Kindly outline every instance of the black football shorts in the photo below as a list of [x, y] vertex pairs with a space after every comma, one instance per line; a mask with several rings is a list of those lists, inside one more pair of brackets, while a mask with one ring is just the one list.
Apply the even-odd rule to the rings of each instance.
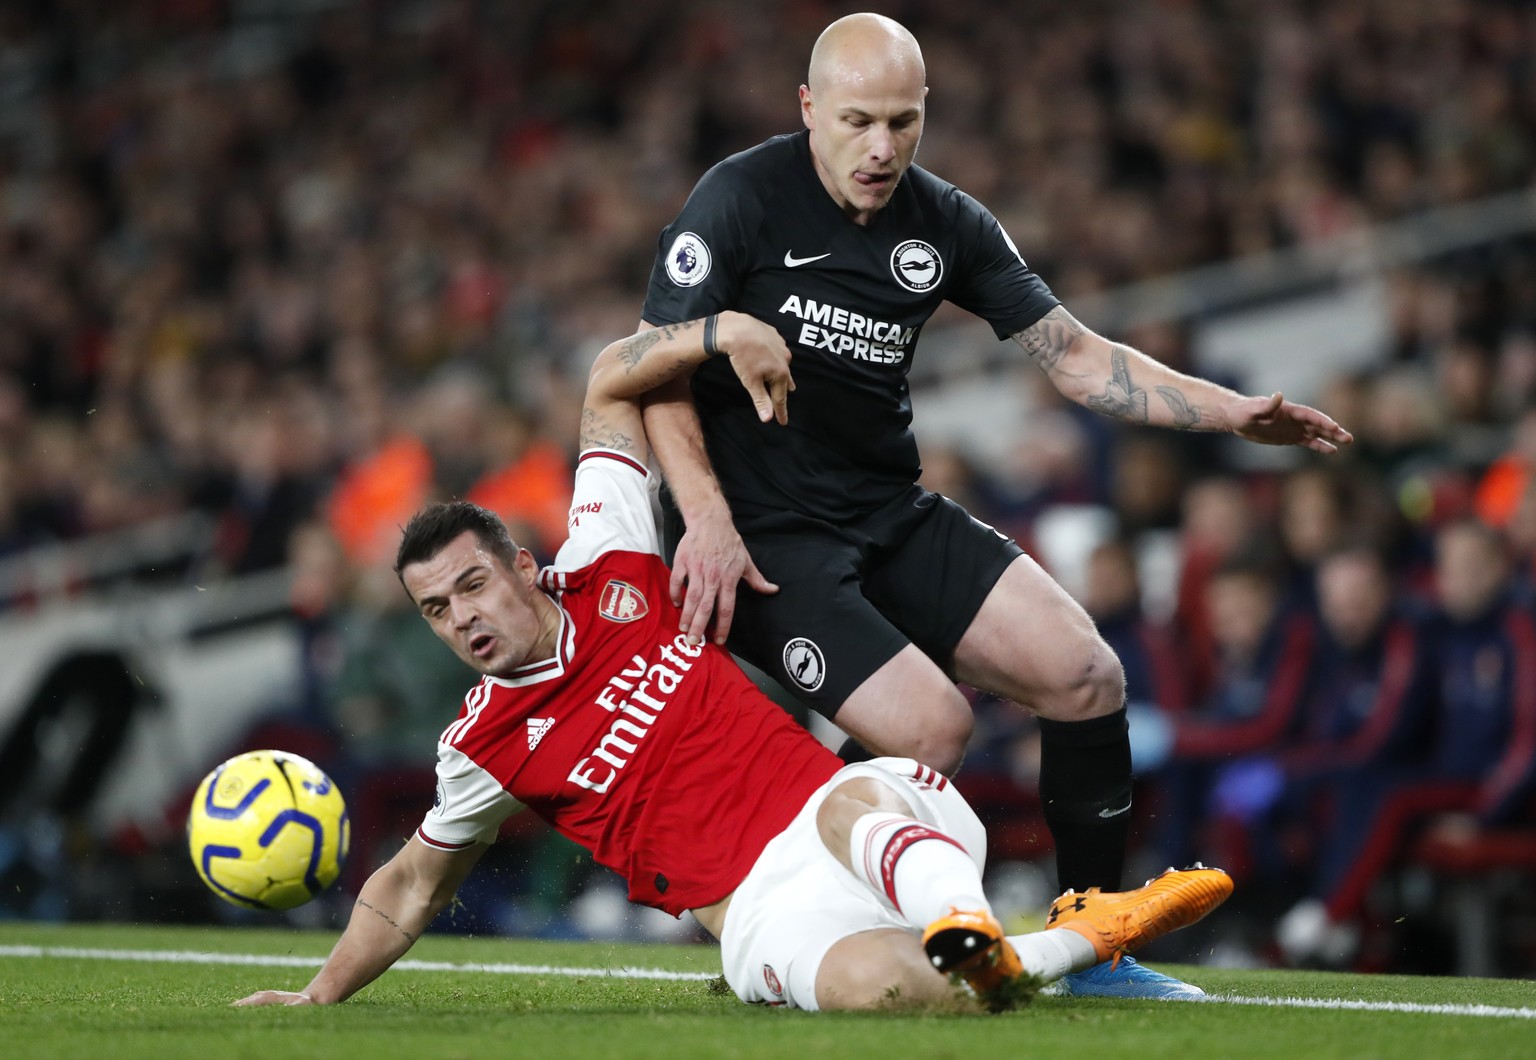
[[[789, 693], [830, 719], [854, 690], [909, 643], [914, 644], [950, 674], [954, 650], [1004, 569], [1024, 552], [1016, 543], [973, 517], [955, 502], [914, 485], [894, 500], [854, 521], [838, 525], [789, 512], [745, 520], [738, 527], [758, 569], [781, 589], [774, 595], [758, 594], [743, 584], [738, 587], [736, 609], [728, 645], [731, 651], [776, 679]], [[669, 557], [681, 533], [681, 521], [668, 505], [665, 532]]]

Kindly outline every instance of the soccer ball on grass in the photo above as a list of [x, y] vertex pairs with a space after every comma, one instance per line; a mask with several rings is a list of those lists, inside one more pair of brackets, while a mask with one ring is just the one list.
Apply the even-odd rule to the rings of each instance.
[[193, 863], [204, 882], [221, 898], [244, 909], [287, 910], [311, 900], [338, 878], [349, 849], [350, 825], [343, 796], [323, 771], [303, 757], [283, 751], [265, 750], [241, 754], [217, 766], [198, 786], [188, 820], [188, 835]]

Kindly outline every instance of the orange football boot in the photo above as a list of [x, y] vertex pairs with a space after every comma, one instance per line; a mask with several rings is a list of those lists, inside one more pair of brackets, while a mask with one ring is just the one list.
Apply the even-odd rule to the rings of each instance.
[[1200, 866], [1184, 870], [1170, 869], [1148, 881], [1143, 887], [1123, 892], [1108, 892], [1094, 887], [1080, 893], [1070, 890], [1051, 903], [1046, 928], [1063, 928], [1077, 932], [1092, 942], [1100, 962], [1114, 959], [1172, 931], [1197, 922], [1231, 896], [1234, 881], [1224, 871]]

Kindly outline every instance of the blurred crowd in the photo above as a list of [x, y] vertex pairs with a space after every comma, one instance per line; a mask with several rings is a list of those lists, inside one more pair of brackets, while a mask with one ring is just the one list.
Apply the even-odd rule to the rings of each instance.
[[[500, 512], [542, 561], [562, 542], [581, 388], [595, 350], [635, 328], [658, 234], [710, 163], [798, 124], [794, 94], [816, 33], [855, 4], [650, 0], [160, 0], [111, 4], [36, 0], [0, 6], [0, 557], [195, 511], [213, 519], [212, 544], [190, 562], [199, 580], [288, 567], [308, 665], [299, 715], [327, 727], [361, 763], [417, 762], [464, 682], [409, 611], [388, 569], [400, 523], [427, 498], [468, 496]], [[1290, 917], [1292, 960], [1357, 951], [1378, 881], [1422, 822], [1461, 834], [1531, 822], [1530, 782], [1536, 751], [1536, 640], [1531, 603], [1536, 517], [1536, 241], [1522, 233], [1388, 274], [1391, 333], [1372, 368], [1317, 381], [1316, 403], [1357, 434], [1351, 452], [1280, 471], [1252, 472], [1211, 436], [1127, 430], [1062, 403], [1037, 380], [1029, 447], [993, 467], [964, 449], [924, 449], [927, 481], [1028, 543], [1053, 509], [1089, 505], [1111, 514], [1114, 530], [1090, 555], [1079, 595], [1127, 664], [1146, 810], [1139, 841], [1161, 858], [1217, 857], [1309, 904]], [[933, 93], [919, 162], [991, 206], [1030, 262], [1065, 301], [1194, 266], [1324, 241], [1427, 210], [1529, 187], [1536, 162], [1536, 8], [1517, 0], [1145, 0], [912, 3], [879, 4], [922, 41]], [[1031, 732], [1016, 712], [982, 700], [973, 769], [1029, 784]], [[1188, 323], [1163, 321], [1116, 336], [1177, 367], [1192, 368]], [[1176, 593], [1150, 606], [1140, 569], [1151, 541], [1173, 542]]]

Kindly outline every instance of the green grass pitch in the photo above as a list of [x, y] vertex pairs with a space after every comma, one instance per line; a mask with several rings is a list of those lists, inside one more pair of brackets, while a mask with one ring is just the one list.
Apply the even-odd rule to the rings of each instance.
[[[334, 936], [290, 931], [0, 923], [0, 1056], [19, 1058], [255, 1060], [532, 1057], [601, 1060], [612, 1057], [937, 1058], [1245, 1058], [1512, 1058], [1536, 1055], [1536, 982], [1171, 968], [1216, 994], [1247, 998], [1312, 998], [1368, 1005], [1365, 1009], [1260, 1006], [1228, 1000], [1195, 1004], [1039, 998], [1030, 1006], [1002, 1015], [811, 1014], [745, 1006], [699, 981], [452, 970], [393, 970], [344, 1006], [329, 1008], [235, 1010], [228, 1002], [260, 988], [299, 989], [313, 969], [111, 959], [55, 951], [79, 950], [322, 957]], [[409, 959], [460, 964], [512, 964], [586, 968], [658, 968], [704, 976], [719, 973], [718, 952], [711, 947], [584, 944], [429, 936], [412, 950]]]

